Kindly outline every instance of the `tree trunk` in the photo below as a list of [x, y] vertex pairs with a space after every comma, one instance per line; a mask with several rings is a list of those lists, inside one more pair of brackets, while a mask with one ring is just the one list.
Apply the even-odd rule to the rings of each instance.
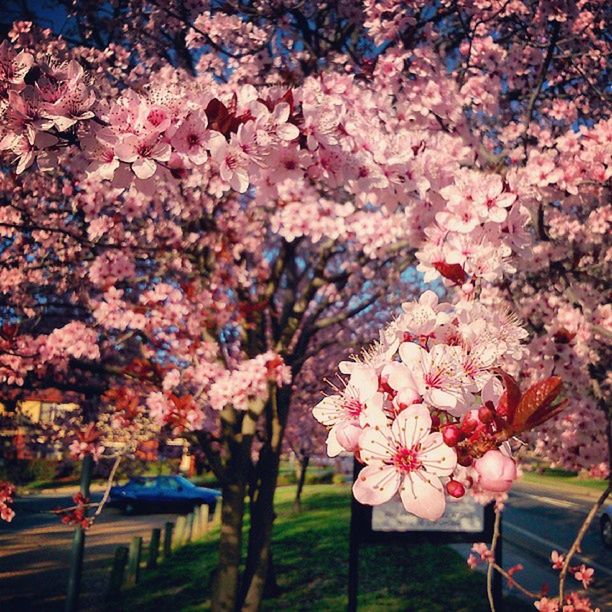
[[297, 512], [301, 512], [301, 497], [303, 489], [305, 482], [306, 473], [309, 463], [310, 456], [306, 455], [303, 455], [299, 462], [299, 468], [298, 479], [295, 498], [294, 501], [294, 510]]
[[269, 448], [265, 452], [265, 456], [260, 456], [261, 470], [261, 479], [254, 499], [251, 503], [251, 522], [249, 534], [249, 543], [243, 583], [244, 602], [242, 608], [243, 612], [254, 612], [259, 610], [266, 583], [267, 574], [270, 564], [270, 548], [272, 528], [274, 517], [274, 506], [273, 501], [278, 471], [279, 455]]
[[[239, 418], [234, 408], [226, 407], [222, 414], [222, 419], [226, 448], [229, 458], [223, 472], [221, 520], [221, 529], [219, 547], [219, 559], [213, 585], [212, 612], [234, 612], [239, 609], [240, 570], [242, 553], [242, 531], [244, 518], [246, 485], [251, 467], [251, 446], [258, 415], [245, 414]], [[253, 410], [257, 410], [257, 405], [253, 404]]]
[[271, 563], [271, 537], [274, 518], [274, 495], [276, 487], [284, 432], [289, 408], [290, 390], [274, 390], [268, 409], [268, 440], [261, 449], [257, 469], [254, 485], [251, 492], [251, 520], [248, 550], [242, 588], [243, 598], [242, 612], [257, 612], [260, 608], [267, 580], [267, 576]]
[[212, 604], [211, 608], [213, 612], [234, 612], [237, 608], [238, 592], [242, 546], [242, 531], [244, 511], [245, 489], [245, 484], [243, 480], [226, 484], [222, 488], [221, 529], [219, 545], [219, 560], [214, 581]]

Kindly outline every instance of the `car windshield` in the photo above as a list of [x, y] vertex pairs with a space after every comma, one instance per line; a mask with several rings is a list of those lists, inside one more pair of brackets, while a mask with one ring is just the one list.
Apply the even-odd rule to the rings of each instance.
[[181, 476], [177, 476], [175, 480], [179, 482], [179, 484], [186, 488], [195, 488], [195, 485], [191, 482], [185, 478]]

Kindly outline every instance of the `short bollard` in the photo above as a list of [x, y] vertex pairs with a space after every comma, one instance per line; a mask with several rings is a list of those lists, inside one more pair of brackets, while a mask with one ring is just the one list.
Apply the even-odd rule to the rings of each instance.
[[193, 517], [192, 522], [191, 537], [192, 541], [196, 541], [199, 537], [199, 510], [195, 507], [191, 517]]
[[200, 506], [195, 506], [193, 512], [192, 540], [195, 541], [199, 540], [201, 533], [200, 509]]
[[161, 529], [157, 528], [153, 528], [151, 532], [151, 536], [148, 551], [146, 566], [147, 569], [151, 569], [157, 567], [157, 561], [159, 553], [160, 542], [161, 534]]
[[126, 566], [128, 558], [129, 550], [127, 546], [119, 546], [115, 549], [115, 553], [106, 596], [107, 601], [113, 601], [118, 598], [123, 585]]
[[175, 549], [183, 545], [185, 541], [186, 521], [186, 517], [182, 515], [177, 518], [175, 529], [174, 531], [173, 544], [173, 548]]
[[200, 530], [202, 535], [206, 534], [208, 530], [209, 514], [209, 509], [208, 505], [202, 505], [200, 508], [200, 516], [201, 528]]
[[174, 523], [170, 522], [166, 522], [164, 528], [163, 551], [163, 555], [164, 561], [172, 556], [172, 542], [174, 526]]
[[192, 540], [192, 535], [194, 523], [194, 516], [193, 512], [189, 514], [188, 513], [187, 517], [185, 533], [184, 542], [189, 544]]
[[127, 582], [128, 586], [132, 586], [138, 583], [139, 579], [141, 555], [142, 551], [142, 537], [134, 536], [130, 544], [128, 563], [128, 569]]

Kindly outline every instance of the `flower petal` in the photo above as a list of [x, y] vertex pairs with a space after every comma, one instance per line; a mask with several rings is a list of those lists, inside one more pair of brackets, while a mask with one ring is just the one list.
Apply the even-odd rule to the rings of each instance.
[[357, 366], [352, 368], [349, 385], [355, 388], [358, 392], [358, 397], [361, 402], [365, 402], [377, 392], [378, 388], [378, 377], [373, 368], [360, 366]]
[[429, 355], [426, 350], [420, 346], [412, 342], [403, 342], [399, 348], [399, 354], [402, 362], [412, 369], [423, 370], [423, 363], [427, 363]]
[[457, 459], [456, 452], [444, 443], [441, 433], [435, 432], [429, 436], [421, 445], [421, 450], [419, 453], [419, 460], [428, 473], [440, 476], [446, 476], [451, 474], [456, 467]]
[[157, 164], [152, 159], [146, 158], [140, 158], [132, 163], [132, 169], [135, 175], [140, 179], [145, 180], [153, 176], [156, 172]]
[[314, 407], [312, 413], [315, 419], [326, 426], [333, 426], [341, 417], [341, 395], [332, 395], [324, 398]]
[[353, 486], [353, 493], [355, 497], [360, 503], [372, 505], [378, 505], [390, 500], [397, 491], [400, 485], [401, 475], [396, 471], [394, 467], [385, 465], [381, 463], [377, 463], [363, 468]]
[[395, 451], [395, 445], [392, 438], [391, 431], [386, 427], [382, 428], [376, 427], [367, 427], [364, 431], [359, 440], [360, 454], [361, 459], [367, 463], [387, 460], [392, 457]]
[[444, 514], [446, 503], [444, 489], [441, 482], [437, 476], [428, 476], [422, 471], [417, 471], [406, 475], [400, 489], [400, 496], [405, 509], [409, 512], [419, 517], [432, 521], [436, 521]]
[[329, 433], [326, 442], [327, 453], [329, 457], [335, 457], [346, 450], [342, 446], [338, 441], [336, 436], [336, 432], [335, 428], [332, 428]]
[[391, 429], [394, 437], [404, 448], [411, 449], [418, 443], [430, 434], [432, 422], [429, 410], [424, 404], [413, 404], [399, 413], [394, 422]]
[[363, 410], [361, 411], [360, 418], [360, 424], [364, 426], [368, 425], [373, 426], [386, 427], [387, 423], [387, 418], [383, 410], [384, 400], [383, 394], [378, 392], [368, 399]]

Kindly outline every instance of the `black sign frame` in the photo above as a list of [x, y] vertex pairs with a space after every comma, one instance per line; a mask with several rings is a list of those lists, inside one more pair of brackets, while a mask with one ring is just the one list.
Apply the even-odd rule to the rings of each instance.
[[[426, 543], [436, 545], [443, 545], [457, 543], [492, 542], [494, 530], [495, 514], [493, 502], [484, 507], [484, 519], [483, 530], [478, 532], [470, 531], [412, 530], [398, 531], [377, 531], [372, 529], [373, 506], [363, 505], [352, 496], [350, 529], [349, 554], [348, 607], [349, 612], [356, 612], [357, 608], [359, 563], [359, 550], [362, 545], [373, 544], [392, 544], [403, 543], [412, 545]], [[494, 571], [493, 590], [493, 595], [496, 611], [502, 610], [502, 575]], [[502, 543], [501, 530], [502, 526], [500, 521], [500, 533], [494, 553], [495, 562], [502, 567]], [[359, 473], [364, 466], [355, 460], [353, 482], [357, 479]]]

